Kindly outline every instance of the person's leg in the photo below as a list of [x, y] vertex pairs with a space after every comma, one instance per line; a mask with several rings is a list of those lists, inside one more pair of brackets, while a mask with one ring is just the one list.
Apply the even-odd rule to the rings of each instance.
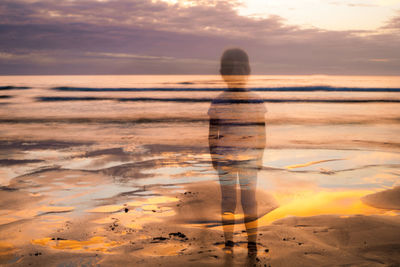
[[241, 191], [241, 202], [244, 214], [244, 220], [247, 233], [248, 237], [248, 242], [249, 252], [251, 250], [256, 251], [257, 229], [258, 224], [257, 219], [258, 215], [257, 214], [256, 189], [257, 183], [257, 168], [250, 166], [246, 166], [239, 171], [239, 180]]
[[236, 207], [236, 193], [237, 173], [233, 171], [227, 167], [218, 169], [221, 192], [221, 208], [222, 222], [224, 233], [225, 241], [225, 245], [233, 247], [233, 231], [235, 219], [234, 220], [234, 215]]

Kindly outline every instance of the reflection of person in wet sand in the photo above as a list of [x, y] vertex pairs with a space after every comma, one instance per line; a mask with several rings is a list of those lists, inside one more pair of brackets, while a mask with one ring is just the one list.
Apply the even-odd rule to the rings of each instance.
[[255, 196], [257, 180], [257, 173], [262, 165], [262, 158], [265, 145], [265, 114], [266, 110], [263, 103], [255, 93], [251, 92], [245, 88], [250, 71], [249, 61], [246, 52], [240, 49], [228, 49], [222, 54], [220, 72], [229, 88], [214, 99], [208, 112], [210, 117], [209, 140], [210, 152], [214, 168], [218, 171], [222, 198], [221, 203], [222, 222], [225, 236], [225, 251], [232, 251], [234, 245], [233, 238], [233, 229], [235, 221], [237, 182], [239, 182], [242, 208], [244, 213], [244, 220], [248, 238], [248, 248], [249, 254], [255, 254], [257, 250], [256, 240], [257, 236], [257, 205]]

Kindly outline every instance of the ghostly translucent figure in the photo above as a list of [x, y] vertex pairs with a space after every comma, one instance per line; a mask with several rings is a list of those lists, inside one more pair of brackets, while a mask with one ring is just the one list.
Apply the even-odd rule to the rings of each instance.
[[256, 254], [257, 250], [256, 242], [257, 236], [257, 204], [255, 196], [257, 183], [257, 173], [262, 165], [262, 157], [266, 142], [265, 129], [265, 115], [266, 111], [263, 101], [254, 93], [246, 89], [246, 85], [250, 71], [249, 61], [246, 52], [241, 49], [227, 49], [222, 55], [220, 72], [228, 87], [225, 91], [213, 100], [208, 113], [210, 118], [209, 135], [209, 146], [214, 168], [218, 171], [222, 197], [221, 204], [222, 221], [225, 238], [225, 251], [233, 250], [233, 230], [235, 218], [237, 183], [240, 187], [240, 196], [248, 238], [248, 244], [249, 254]]

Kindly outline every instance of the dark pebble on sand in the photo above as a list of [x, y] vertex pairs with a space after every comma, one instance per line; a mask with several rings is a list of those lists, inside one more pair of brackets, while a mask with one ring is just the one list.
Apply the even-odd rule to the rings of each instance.
[[153, 240], [163, 241], [168, 239], [168, 238], [160, 236], [161, 237], [154, 237]]
[[265, 249], [265, 252], [268, 253], [269, 251], [269, 249]]
[[169, 233], [169, 236], [175, 236], [180, 238], [184, 238], [185, 240], [189, 240], [188, 239], [185, 234], [184, 234], [180, 232], [175, 232], [177, 233]]
[[124, 209], [125, 213], [126, 213], [130, 210], [127, 208]]

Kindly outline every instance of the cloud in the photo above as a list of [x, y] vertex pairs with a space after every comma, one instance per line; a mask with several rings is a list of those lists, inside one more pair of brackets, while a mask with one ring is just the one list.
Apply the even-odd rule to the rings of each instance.
[[350, 7], [376, 7], [379, 5], [375, 4], [359, 3], [352, 3], [344, 2], [332, 1], [334, 2], [329, 2], [329, 4], [334, 5], [344, 5]]
[[[192, 1], [186, 5], [146, 0], [73, 1], [49, 0], [3, 0], [0, 5], [0, 69], [1, 74], [75, 74], [79, 73], [96, 74], [129, 74], [190, 73], [210, 74], [217, 73], [219, 56], [225, 47], [232, 46], [240, 46], [247, 50], [250, 55], [255, 73], [276, 74], [300, 74], [317, 73], [340, 74], [394, 74], [400, 67], [400, 61], [396, 45], [400, 40], [399, 34], [393, 32], [343, 31], [328, 31], [315, 28], [304, 29], [295, 25], [287, 25], [286, 21], [277, 15], [266, 18], [254, 18], [238, 15], [236, 8], [239, 2], [223, 1]], [[395, 18], [386, 26], [386, 30], [395, 27], [399, 19]]]
[[97, 53], [89, 52], [85, 54], [89, 56], [99, 57], [121, 58], [122, 58], [130, 60], [131, 59], [151, 60], [172, 60], [175, 58], [163, 56], [148, 56], [135, 54], [119, 53]]
[[398, 15], [390, 19], [388, 22], [383, 28], [388, 29], [390, 29], [400, 31], [400, 11], [398, 11]]

